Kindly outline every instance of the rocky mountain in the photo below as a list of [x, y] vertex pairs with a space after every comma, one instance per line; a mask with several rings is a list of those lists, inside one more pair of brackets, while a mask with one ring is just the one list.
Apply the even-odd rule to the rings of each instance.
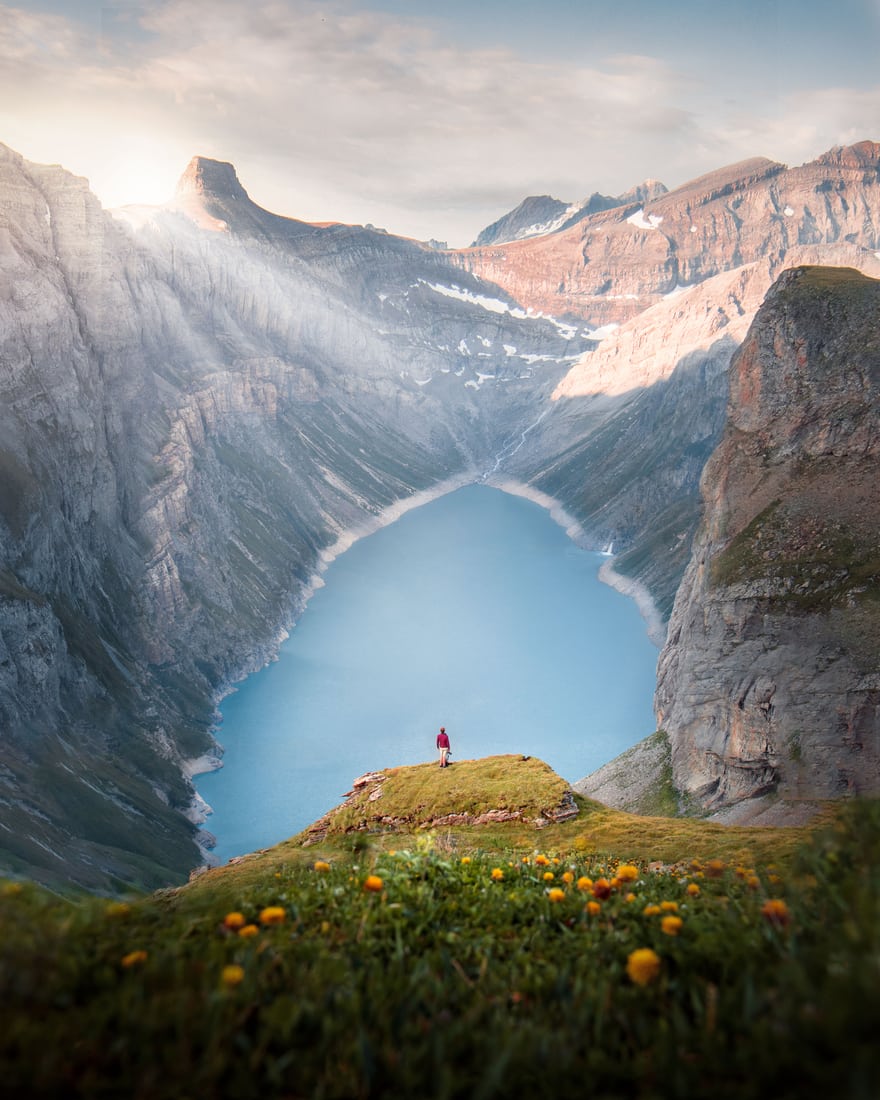
[[548, 196], [532, 196], [527, 198], [517, 207], [482, 231], [470, 247], [474, 248], [525, 239], [565, 230], [595, 213], [634, 203], [643, 203], [655, 200], [665, 193], [667, 189], [660, 181], [648, 180], [618, 197], [606, 196], [596, 191], [588, 198], [579, 203], [567, 204]]
[[528, 197], [514, 209], [480, 232], [471, 247], [477, 247], [530, 237], [551, 231], [562, 223], [570, 213], [573, 207], [548, 195]]
[[[878, 266], [880, 147], [866, 142], [793, 170], [761, 160], [735, 166], [664, 195], [656, 185], [617, 208], [568, 214], [569, 225], [530, 240], [452, 253], [361, 226], [311, 224], [265, 211], [251, 201], [231, 165], [196, 157], [168, 207], [103, 211], [84, 180], [0, 150], [0, 863], [52, 883], [72, 881], [111, 892], [124, 882], [152, 886], [181, 877], [198, 859], [191, 773], [198, 759], [217, 750], [210, 733], [216, 700], [230, 683], [270, 657], [328, 553], [424, 494], [478, 479], [548, 494], [576, 521], [589, 545], [614, 547], [616, 570], [649, 589], [664, 620], [672, 607], [700, 516], [699, 477], [725, 426], [729, 362], [771, 280], [791, 262], [845, 263], [872, 273]], [[688, 662], [669, 657], [658, 697], [681, 700]], [[687, 751], [676, 747], [677, 780], [686, 788]], [[720, 803], [745, 792], [719, 777]], [[669, 702], [670, 730], [689, 726]]]
[[658, 669], [657, 715], [670, 740], [673, 783], [688, 803], [711, 811], [758, 798], [739, 812], [753, 814], [765, 799], [820, 799], [880, 790], [880, 485], [876, 476], [880, 454], [880, 283], [851, 269], [802, 267], [781, 274], [759, 312], [731, 368], [729, 412], [723, 437], [702, 475], [704, 516], [676, 602]]
[[590, 215], [564, 230], [531, 239], [462, 250], [453, 255], [462, 268], [504, 287], [524, 308], [579, 318], [595, 328], [631, 319], [667, 296], [723, 272], [755, 262], [769, 262], [772, 278], [788, 264], [787, 254], [794, 245], [853, 244], [872, 253], [880, 245], [878, 211], [880, 147], [872, 141], [836, 149], [797, 169], [763, 158], [754, 158], [702, 176], [667, 193]]
[[272, 215], [251, 203], [230, 166], [198, 159], [186, 172], [176, 202], [167, 210], [128, 210], [118, 219], [103, 211], [83, 181], [56, 167], [34, 166], [6, 148], [0, 152], [0, 699], [1, 859], [49, 881], [72, 880], [107, 890], [122, 880], [154, 885], [186, 872], [199, 859], [189, 820], [191, 760], [215, 749], [209, 731], [218, 690], [267, 659], [328, 548], [344, 533], [375, 523], [383, 510], [438, 482], [479, 477], [535, 402], [544, 399], [585, 344], [574, 328], [527, 316], [500, 291], [463, 274], [434, 250], [355, 226], [313, 226]]

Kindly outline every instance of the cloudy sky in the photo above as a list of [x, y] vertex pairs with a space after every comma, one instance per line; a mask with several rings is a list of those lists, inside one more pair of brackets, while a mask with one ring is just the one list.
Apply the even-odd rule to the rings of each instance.
[[58, 163], [87, 178], [105, 206], [164, 201], [194, 153], [232, 161], [252, 199], [277, 212], [305, 219], [374, 223], [396, 233], [466, 245], [485, 226], [533, 193], [575, 202], [596, 190], [614, 195], [651, 176], [672, 187], [713, 168], [756, 154], [799, 165], [835, 145], [880, 137], [880, 0], [500, 0], [21, 0], [13, 6], [0, 0], [0, 141], [35, 161]]

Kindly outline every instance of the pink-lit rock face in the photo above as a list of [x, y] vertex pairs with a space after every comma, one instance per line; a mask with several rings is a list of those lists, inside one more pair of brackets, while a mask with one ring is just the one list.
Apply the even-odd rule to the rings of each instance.
[[857, 243], [869, 251], [880, 248], [880, 145], [864, 142], [832, 151], [795, 169], [763, 158], [753, 158], [697, 178], [665, 194], [593, 214], [566, 229], [535, 238], [481, 248], [466, 249], [452, 254], [462, 267], [505, 288], [524, 307], [557, 315], [574, 315], [594, 327], [625, 323], [680, 287], [687, 287], [732, 269], [759, 262], [768, 264], [771, 279], [790, 263], [786, 256], [795, 246]]

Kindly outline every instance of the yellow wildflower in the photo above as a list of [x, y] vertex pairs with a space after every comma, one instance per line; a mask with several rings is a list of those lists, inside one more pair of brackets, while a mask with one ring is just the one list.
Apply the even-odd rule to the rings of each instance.
[[659, 915], [661, 911], [660, 905], [653, 904], [649, 904], [643, 909], [643, 914], [647, 916], [652, 916]]
[[725, 869], [725, 862], [719, 859], [713, 859], [708, 861], [705, 867], [705, 873], [707, 877], [714, 878], [721, 877]]
[[576, 885], [577, 889], [584, 892], [592, 889], [593, 881], [589, 877], [583, 876], [578, 879]]
[[601, 910], [601, 906], [599, 902], [595, 901], [589, 901], [585, 908], [587, 913], [591, 916], [597, 916]]
[[544, 854], [540, 854], [536, 856], [534, 861], [536, 865], [541, 866], [547, 866], [550, 861]]
[[570, 885], [574, 880], [574, 875], [571, 871], [567, 871], [562, 874], [562, 881]]
[[329, 933], [331, 929], [331, 925], [329, 921], [325, 920], [321, 922], [320, 929], [321, 933], [325, 935]]
[[383, 888], [383, 880], [378, 875], [368, 875], [363, 884], [363, 889], [368, 892], [381, 892]]
[[661, 919], [661, 929], [664, 934], [671, 936], [677, 936], [683, 926], [683, 922], [681, 918], [675, 915], [667, 915]]
[[227, 914], [224, 919], [223, 923], [226, 928], [230, 930], [240, 930], [247, 922], [243, 914], [239, 912], [234, 911]]
[[622, 882], [632, 882], [637, 880], [639, 876], [638, 868], [634, 865], [629, 864], [625, 864], [618, 867], [617, 874], [617, 878]]
[[504, 871], [500, 868], [497, 867], [492, 869], [491, 874], [491, 878], [495, 881], [499, 881], [503, 880], [504, 876]]
[[635, 893], [630, 892], [625, 896], [625, 900], [627, 903], [631, 903], [637, 900], [637, 897]]
[[701, 894], [700, 886], [693, 882], [688, 884], [686, 890], [687, 894], [692, 897], [697, 897]]
[[760, 880], [758, 876], [754, 875], [750, 875], [746, 881], [749, 888], [753, 890], [757, 890], [760, 886]]
[[115, 918], [127, 917], [131, 912], [131, 906], [124, 902], [115, 902], [107, 905], [105, 912], [107, 916]]
[[672, 901], [664, 901], [660, 903], [660, 911], [675, 913], [678, 911], [678, 906], [676, 902]]
[[641, 986], [646, 986], [655, 980], [660, 973], [661, 963], [660, 957], [650, 948], [640, 948], [630, 953], [627, 960], [626, 970], [631, 981]]
[[548, 891], [548, 897], [551, 902], [559, 902], [565, 899], [565, 891], [559, 888], [553, 888]]
[[122, 957], [121, 964], [126, 969], [141, 965], [147, 960], [148, 956], [147, 952], [142, 949], [138, 949], [131, 952]]
[[313, 865], [313, 870], [322, 873], [326, 873], [330, 871], [330, 865], [328, 862], [321, 860], [316, 860]]
[[244, 926], [238, 930], [238, 935], [241, 937], [246, 939], [258, 935], [259, 931], [257, 925], [251, 923]]
[[522, 859], [522, 863], [526, 865], [530, 864], [530, 860], [528, 856], [523, 856]]
[[227, 988], [233, 988], [240, 984], [245, 975], [245, 970], [239, 965], [233, 963], [222, 968], [221, 979], [223, 985]]
[[542, 877], [544, 881], [549, 882], [554, 880], [555, 876], [553, 872], [548, 871], [544, 873]]
[[471, 863], [471, 857], [467, 856], [463, 856], [460, 861], [462, 865], [467, 865]]
[[286, 917], [285, 910], [279, 906], [269, 906], [262, 910], [259, 917], [261, 924], [268, 926], [277, 925], [283, 923]]
[[561, 860], [557, 857], [553, 857], [552, 862], [555, 865], [559, 865], [560, 861]]

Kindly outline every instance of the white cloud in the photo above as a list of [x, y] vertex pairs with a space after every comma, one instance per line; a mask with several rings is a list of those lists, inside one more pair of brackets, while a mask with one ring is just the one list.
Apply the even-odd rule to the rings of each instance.
[[659, 58], [625, 54], [594, 63], [535, 61], [501, 49], [453, 49], [418, 23], [356, 9], [349, 4], [292, 0], [254, 4], [240, 0], [155, 0], [140, 7], [140, 26], [125, 39], [122, 23], [104, 38], [86, 33], [69, 20], [0, 7], [0, 139], [31, 158], [58, 161], [89, 177], [104, 202], [161, 201], [193, 153], [236, 162], [242, 182], [256, 200], [280, 212], [303, 218], [368, 221], [420, 237], [438, 236], [460, 245], [528, 194], [548, 192], [570, 202], [596, 189], [618, 192], [651, 175], [673, 185], [728, 161], [755, 154], [807, 160], [852, 131], [852, 140], [873, 135], [880, 91], [856, 96], [844, 88], [746, 111], [741, 100], [722, 117], [714, 94]]

